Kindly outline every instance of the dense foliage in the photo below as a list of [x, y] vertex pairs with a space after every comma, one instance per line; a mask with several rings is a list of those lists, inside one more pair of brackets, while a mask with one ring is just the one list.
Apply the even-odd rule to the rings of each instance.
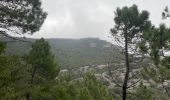
[[44, 20], [45, 19], [47, 14], [42, 10], [41, 5], [41, 1], [39, 0], [1, 0], [0, 3], [0, 28], [1, 26], [0, 34], [8, 37], [14, 35], [19, 34], [19, 35], [27, 33], [29, 34], [33, 34], [34, 32], [38, 31], [42, 24], [43, 24]]

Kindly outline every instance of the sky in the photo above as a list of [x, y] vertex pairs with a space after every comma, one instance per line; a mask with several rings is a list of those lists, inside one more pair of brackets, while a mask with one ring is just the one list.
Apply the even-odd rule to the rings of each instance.
[[130, 6], [134, 5], [135, 3], [138, 7], [140, 11], [143, 10], [148, 10], [150, 14], [150, 18], [151, 22], [157, 26], [161, 23], [166, 23], [169, 28], [170, 24], [170, 19], [162, 20], [161, 18], [161, 14], [165, 7], [165, 6], [169, 6], [170, 8], [170, 0], [42, 0], [42, 9], [48, 13], [48, 15], [45, 21], [40, 30], [33, 35], [27, 37], [40, 38], [42, 37], [47, 38], [71, 38], [78, 39], [76, 38], [96, 37], [101, 39], [108, 40], [112, 37], [110, 37], [110, 31], [109, 31], [113, 26], [114, 28], [114, 23], [113, 19], [114, 17], [114, 13], [117, 7]]

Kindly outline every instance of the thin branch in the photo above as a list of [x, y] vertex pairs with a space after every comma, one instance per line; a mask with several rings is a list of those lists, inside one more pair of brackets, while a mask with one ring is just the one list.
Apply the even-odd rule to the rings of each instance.
[[[6, 32], [2, 31], [0, 31], [0, 34], [5, 37], [7, 37], [11, 39], [24, 42], [31, 43], [33, 43], [31, 41], [27, 41], [19, 38], [10, 36], [11, 35], [6, 34]], [[8, 41], [7, 40], [7, 42], [8, 42]], [[11, 42], [11, 41], [10, 40], [10, 42]]]
[[139, 80], [127, 87], [127, 89], [133, 87], [135, 87], [137, 83], [141, 81], [141, 79], [139, 79]]
[[129, 78], [130, 81], [132, 79], [141, 73], [139, 71], [138, 73], [130, 77]]

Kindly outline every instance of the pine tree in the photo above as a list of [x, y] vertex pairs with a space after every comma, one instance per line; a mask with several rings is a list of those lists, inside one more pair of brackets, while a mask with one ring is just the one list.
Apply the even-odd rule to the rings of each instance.
[[0, 27], [1, 27], [0, 31], [0, 35], [3, 36], [11, 37], [12, 39], [13, 35], [15, 35], [32, 34], [40, 29], [40, 28], [44, 21], [46, 17], [47, 13], [44, 12], [41, 7], [41, 1], [39, 0], [1, 0], [0, 3]]
[[[129, 54], [130, 50], [133, 51], [133, 50], [129, 48], [137, 47], [135, 45], [139, 42], [142, 35], [143, 31], [150, 27], [150, 21], [148, 20], [149, 16], [149, 13], [146, 11], [139, 12], [137, 7], [138, 6], [134, 5], [131, 7], [123, 7], [122, 9], [118, 8], [117, 9], [115, 13], [115, 19], [114, 17], [115, 24], [116, 24], [114, 28], [111, 29], [111, 32], [114, 38], [120, 42], [124, 41], [123, 44], [125, 46], [122, 46], [124, 50], [125, 58], [125, 66], [126, 70], [123, 84], [122, 89], [123, 90], [122, 95], [122, 100], [126, 100], [127, 89], [128, 87], [128, 82], [130, 70], [130, 65]], [[135, 41], [136, 40], [138, 41]]]
[[[165, 80], [169, 80], [170, 78], [170, 73], [169, 75], [170, 69], [169, 71], [170, 65], [170, 57], [165, 52], [170, 50], [170, 29], [168, 28], [163, 24], [161, 24], [158, 28], [154, 27], [150, 30], [144, 33], [144, 38], [142, 44], [142, 50], [141, 48], [142, 52], [144, 48], [145, 52], [146, 55], [147, 53], [150, 57], [154, 65], [153, 67], [148, 67], [148, 69], [151, 69], [155, 71], [156, 73], [155, 75], [151, 77], [154, 81], [160, 83], [167, 94], [168, 95], [170, 96], [169, 90], [165, 84]], [[154, 71], [150, 72], [153, 73], [153, 72]]]
[[[32, 51], [31, 49], [30, 53], [27, 58], [27, 64], [28, 62], [31, 66], [30, 75], [31, 73], [30, 82], [31, 87], [35, 88], [39, 86], [40, 88], [40, 90], [45, 88], [45, 86], [48, 86], [48, 83], [50, 83], [50, 81], [54, 81], [57, 76], [57, 75], [59, 71], [59, 69], [56, 62], [55, 61], [54, 57], [51, 52], [50, 49], [50, 45], [42, 38], [38, 40], [36, 40], [36, 42], [32, 44]], [[28, 99], [32, 98], [29, 92], [27, 95], [27, 99], [30, 100]], [[45, 84], [47, 85], [44, 85], [43, 87], [43, 84]], [[41, 87], [42, 84], [42, 88]]]

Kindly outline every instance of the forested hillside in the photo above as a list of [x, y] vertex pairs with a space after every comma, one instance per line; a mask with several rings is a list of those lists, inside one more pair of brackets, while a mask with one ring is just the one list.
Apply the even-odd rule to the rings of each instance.
[[[75, 39], [65, 39], [54, 38], [50, 39], [46, 39], [49, 43], [51, 47], [52, 51], [52, 53], [56, 56], [56, 60], [61, 64], [61, 68], [72, 68], [81, 67], [89, 65], [96, 65], [105, 64], [109, 62], [107, 61], [113, 60], [114, 61], [113, 57], [114, 58], [122, 57], [122, 54], [120, 52], [121, 48], [106, 41], [98, 39], [99, 38], [93, 38]], [[31, 49], [31, 44], [36, 40], [32, 39], [27, 39], [24, 41], [20, 41], [12, 40], [8, 38], [1, 38], [1, 41], [7, 41], [7, 45], [6, 52], [7, 55], [20, 55], [27, 54]], [[25, 42], [26, 41], [28, 42]], [[116, 59], [115, 60], [116, 62]]]

